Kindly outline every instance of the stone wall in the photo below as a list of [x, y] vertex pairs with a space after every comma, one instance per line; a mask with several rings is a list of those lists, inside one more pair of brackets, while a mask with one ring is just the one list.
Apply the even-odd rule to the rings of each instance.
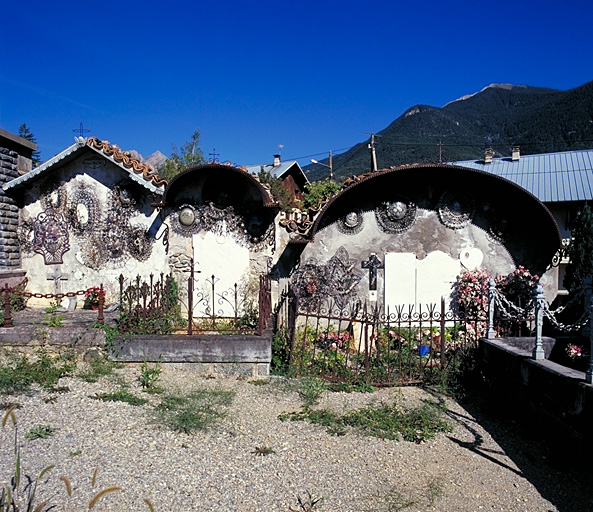
[[0, 270], [4, 270], [19, 267], [21, 263], [21, 255], [17, 237], [18, 215], [18, 208], [15, 201], [4, 193], [1, 187], [6, 183], [14, 178], [18, 177], [17, 168], [17, 164], [18, 156], [17, 152], [4, 148], [0, 148]]
[[489, 407], [520, 422], [524, 428], [562, 451], [570, 452], [576, 450], [580, 457], [593, 453], [593, 443], [591, 439], [591, 427], [593, 423], [593, 385], [585, 383], [585, 374], [547, 360], [533, 360], [530, 356], [533, 339], [529, 348], [523, 348], [506, 343], [502, 340], [491, 340], [481, 339], [480, 344], [480, 351], [482, 374], [488, 386], [486, 391]]

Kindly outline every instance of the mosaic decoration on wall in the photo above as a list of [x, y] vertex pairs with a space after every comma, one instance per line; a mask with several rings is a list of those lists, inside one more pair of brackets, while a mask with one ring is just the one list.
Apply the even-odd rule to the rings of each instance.
[[459, 229], [468, 225], [473, 219], [475, 211], [475, 205], [473, 200], [463, 194], [458, 193], [454, 191], [447, 191], [440, 197], [438, 208], [438, 212], [439, 218], [444, 225], [452, 229]]
[[112, 186], [107, 194], [106, 213], [102, 214], [101, 202], [94, 187], [84, 183], [76, 183], [68, 195], [64, 184], [60, 185], [57, 180], [47, 180], [41, 189], [40, 202], [45, 207], [34, 222], [21, 219], [17, 232], [21, 251], [39, 253], [43, 255], [46, 264], [62, 263], [62, 255], [70, 249], [69, 229], [79, 242], [81, 249], [77, 257], [81, 263], [96, 270], [106, 265], [122, 267], [130, 256], [139, 261], [145, 261], [151, 256], [154, 240], [145, 226], [131, 226], [130, 219], [137, 214], [137, 205], [145, 201], [145, 194], [129, 179], [121, 180]]
[[364, 216], [362, 211], [359, 209], [355, 209], [345, 215], [337, 221], [337, 227], [340, 232], [344, 234], [351, 235], [359, 234], [363, 227]]
[[255, 250], [263, 250], [268, 247], [275, 248], [275, 229], [274, 224], [270, 219], [266, 219], [265, 214], [258, 210], [250, 212], [239, 212], [232, 206], [220, 208], [211, 203], [195, 206], [184, 204], [176, 208], [169, 216], [169, 221], [173, 230], [180, 235], [189, 237], [203, 230], [212, 232], [218, 235], [229, 233], [239, 245]]
[[498, 215], [491, 209], [488, 209], [486, 217], [487, 217], [488, 225], [487, 237], [492, 241], [499, 244], [503, 244], [507, 241], [510, 227], [508, 222], [506, 218], [502, 218]]
[[386, 233], [395, 234], [403, 233], [411, 227], [416, 218], [417, 208], [414, 203], [400, 197], [398, 200], [390, 202], [384, 202], [375, 209], [375, 215], [377, 222], [382, 230]]
[[202, 222], [200, 216], [200, 211], [187, 204], [183, 204], [170, 214], [169, 219], [173, 231], [185, 237], [190, 237], [199, 232], [202, 228]]
[[28, 219], [26, 220], [19, 220], [19, 224], [17, 228], [17, 236], [20, 248], [23, 253], [33, 253], [34, 238], [34, 221]]
[[50, 208], [38, 214], [33, 226], [34, 231], [33, 252], [43, 255], [44, 261], [46, 265], [63, 263], [63, 254], [70, 249], [68, 229], [66, 221], [63, 215]]
[[71, 195], [68, 205], [67, 212], [67, 218], [70, 226], [76, 236], [82, 236], [93, 232], [100, 217], [100, 210], [99, 201], [95, 193], [90, 187], [80, 184]]
[[299, 306], [307, 309], [318, 308], [324, 299], [332, 298], [338, 308], [344, 308], [356, 297], [359, 282], [362, 278], [362, 273], [358, 270], [356, 262], [350, 260], [348, 253], [344, 247], [340, 247], [326, 264], [318, 264], [312, 261], [299, 266], [292, 274], [290, 280], [292, 288], [299, 300]]
[[66, 208], [68, 199], [66, 189], [64, 188], [56, 178], [52, 179], [46, 180], [40, 188], [40, 201], [44, 210], [51, 209], [55, 211], [61, 211]]
[[140, 227], [134, 227], [127, 233], [127, 250], [132, 257], [139, 261], [147, 261], [152, 252], [152, 246], [154, 241], [147, 229]]

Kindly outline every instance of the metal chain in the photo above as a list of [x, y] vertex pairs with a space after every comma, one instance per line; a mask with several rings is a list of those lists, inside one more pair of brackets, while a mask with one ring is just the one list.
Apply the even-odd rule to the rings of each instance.
[[[507, 299], [503, 294], [496, 290], [495, 293], [495, 302], [496, 306], [500, 309], [505, 317], [514, 320], [518, 321], [526, 319], [534, 309], [531, 302], [531, 309], [524, 308], [526, 309], [521, 308]], [[508, 311], [512, 309], [512, 312]]]
[[556, 315], [561, 313], [565, 310], [570, 307], [579, 299], [585, 294], [585, 289], [581, 288], [574, 296], [569, 302], [562, 306], [560, 306], [554, 310], [550, 310], [548, 305], [549, 312]]
[[[72, 297], [84, 295], [88, 293], [88, 290], [80, 290], [75, 292], [59, 293], [54, 294], [50, 293], [42, 294], [44, 293], [22, 292], [18, 291], [13, 288], [9, 288], [7, 289], [16, 295], [22, 296], [26, 298], [43, 298], [50, 299], [52, 298], [61, 299], [65, 297]], [[2, 291], [6, 291], [5, 287]]]
[[546, 301], [544, 304], [544, 314], [547, 319], [551, 322], [554, 327], [561, 331], [566, 332], [572, 332], [577, 331], [581, 329], [588, 323], [589, 319], [589, 312], [587, 308], [584, 311], [580, 318], [576, 322], [571, 325], [567, 325], [562, 323], [557, 320], [555, 316], [555, 312], [549, 309], [549, 306]]

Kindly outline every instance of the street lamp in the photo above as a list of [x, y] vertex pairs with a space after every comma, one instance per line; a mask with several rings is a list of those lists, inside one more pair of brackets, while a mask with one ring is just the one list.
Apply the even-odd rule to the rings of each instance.
[[329, 178], [331, 182], [333, 179], [333, 157], [331, 149], [329, 152], [329, 165], [325, 164], [314, 159], [310, 159], [311, 163], [312, 163], [324, 166], [330, 169], [330, 176]]

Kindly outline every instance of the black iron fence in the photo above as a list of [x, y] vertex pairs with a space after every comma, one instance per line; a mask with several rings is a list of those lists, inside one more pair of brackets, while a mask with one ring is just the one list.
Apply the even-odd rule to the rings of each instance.
[[[127, 284], [123, 275], [120, 276], [120, 330], [129, 332], [178, 333], [197, 334], [254, 334], [261, 335], [267, 326], [271, 315], [271, 289], [269, 276], [263, 275], [259, 277], [259, 292], [250, 299], [245, 290], [236, 284], [229, 288], [224, 288], [219, 285], [219, 280], [213, 275], [199, 283], [202, 287], [196, 290], [197, 279], [188, 277], [186, 297], [180, 297], [178, 284], [171, 275], [162, 274], [157, 278], [151, 274], [147, 280], [138, 276]], [[182, 316], [182, 305], [187, 314]]]
[[348, 381], [377, 385], [388, 385], [420, 382], [439, 371], [462, 363], [463, 357], [476, 347], [479, 337], [484, 335], [484, 325], [480, 321], [464, 318], [447, 307], [444, 300], [439, 305], [433, 304], [416, 307], [407, 305], [384, 310], [375, 302], [371, 303], [358, 301], [345, 305], [339, 305], [330, 299], [322, 299], [313, 306], [300, 304], [297, 298], [290, 292], [286, 292], [278, 311], [279, 326], [284, 329], [289, 340], [288, 367], [302, 374], [317, 375], [327, 380]]

